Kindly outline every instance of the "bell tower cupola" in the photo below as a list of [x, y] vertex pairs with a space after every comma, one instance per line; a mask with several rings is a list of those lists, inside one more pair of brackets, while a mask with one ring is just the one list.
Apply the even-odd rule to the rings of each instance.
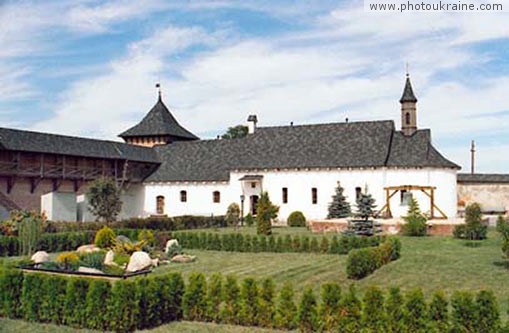
[[405, 136], [410, 136], [417, 131], [417, 117], [416, 110], [417, 99], [413, 91], [411, 83], [409, 74], [407, 72], [406, 76], [406, 80], [404, 90], [402, 96], [400, 100], [401, 108], [401, 130]]

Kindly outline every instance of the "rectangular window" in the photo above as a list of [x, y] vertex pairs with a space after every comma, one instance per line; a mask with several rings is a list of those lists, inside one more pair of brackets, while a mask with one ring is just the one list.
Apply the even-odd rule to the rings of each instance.
[[317, 196], [317, 188], [312, 188], [312, 204], [317, 204], [318, 199]]
[[288, 203], [288, 188], [284, 187], [286, 188], [282, 188], [282, 203], [284, 204]]
[[213, 194], [213, 203], [220, 203], [220, 192], [218, 191], [214, 191]]
[[180, 192], [180, 201], [183, 202], [187, 202], [187, 192], [183, 190], [181, 191]]
[[357, 187], [355, 188], [356, 200], [359, 200], [361, 196], [362, 192], [362, 191], [361, 187]]
[[400, 203], [402, 206], [406, 206], [410, 204], [410, 202], [412, 199], [412, 193], [406, 190], [401, 190], [400, 193]]
[[251, 188], [256, 188], [256, 182], [251, 182]]

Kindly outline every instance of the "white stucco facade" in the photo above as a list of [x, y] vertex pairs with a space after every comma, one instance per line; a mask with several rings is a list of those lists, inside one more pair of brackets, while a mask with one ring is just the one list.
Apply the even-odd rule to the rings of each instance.
[[[285, 220], [291, 212], [299, 210], [303, 212], [308, 219], [321, 219], [326, 217], [331, 199], [339, 180], [347, 198], [355, 211], [356, 187], [368, 192], [376, 199], [377, 209], [381, 209], [386, 201], [385, 187], [406, 185], [427, 186], [435, 187], [435, 203], [449, 218], [456, 217], [457, 206], [456, 170], [441, 168], [387, 168], [340, 169], [246, 170], [232, 171], [228, 182], [185, 182], [145, 183], [144, 214], [149, 215], [157, 215], [157, 196], [164, 196], [164, 214], [170, 216], [187, 215], [224, 215], [229, 204], [233, 202], [241, 204], [241, 195], [244, 195], [244, 214], [250, 213], [252, 202], [251, 197], [259, 194], [262, 190], [268, 192], [272, 202], [280, 207], [279, 220]], [[401, 204], [401, 197], [399, 193], [391, 198], [391, 210], [394, 217], [406, 216], [408, 206]], [[413, 191], [412, 195], [419, 203], [422, 211], [426, 212], [430, 210], [430, 198], [420, 191]], [[261, 176], [259, 180], [239, 180], [246, 176]], [[214, 202], [214, 191], [220, 192], [220, 202]], [[283, 188], [287, 189], [287, 202], [283, 203]], [[186, 202], [181, 201], [181, 191], [186, 191]], [[312, 202], [313, 188], [316, 189], [316, 203]]]

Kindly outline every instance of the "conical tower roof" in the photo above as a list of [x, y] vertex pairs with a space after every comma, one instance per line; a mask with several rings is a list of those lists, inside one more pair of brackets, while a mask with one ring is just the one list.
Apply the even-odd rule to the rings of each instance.
[[400, 103], [409, 102], [417, 103], [417, 99], [413, 91], [409, 75], [407, 73], [406, 81], [404, 89], [402, 96], [400, 100]]
[[163, 102], [160, 94], [159, 93], [158, 101], [148, 113], [141, 121], [141, 122], [122, 133], [118, 136], [123, 138], [136, 137], [163, 136], [170, 136], [184, 140], [198, 140], [199, 138], [180, 125], [170, 112]]

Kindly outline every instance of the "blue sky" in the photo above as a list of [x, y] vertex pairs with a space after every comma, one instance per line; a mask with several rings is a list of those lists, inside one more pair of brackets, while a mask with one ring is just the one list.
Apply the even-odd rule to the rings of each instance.
[[421, 128], [431, 128], [434, 143], [444, 155], [463, 166], [464, 171], [469, 170], [469, 147], [471, 139], [477, 142], [477, 171], [509, 173], [509, 133], [505, 125], [509, 120], [509, 30], [507, 24], [509, 13], [408, 13], [376, 14], [363, 11], [363, 2], [355, 1], [162, 1], [158, 0], [138, 1], [0, 1], [0, 126], [118, 140], [116, 135], [140, 120], [156, 101], [155, 82], [161, 81], [165, 101], [182, 125], [203, 138], [213, 138], [230, 126], [245, 122], [248, 114], [257, 114], [261, 126], [344, 121], [392, 119], [399, 128], [399, 99], [404, 85], [405, 63], [409, 63], [412, 80], [418, 99], [418, 123]]

